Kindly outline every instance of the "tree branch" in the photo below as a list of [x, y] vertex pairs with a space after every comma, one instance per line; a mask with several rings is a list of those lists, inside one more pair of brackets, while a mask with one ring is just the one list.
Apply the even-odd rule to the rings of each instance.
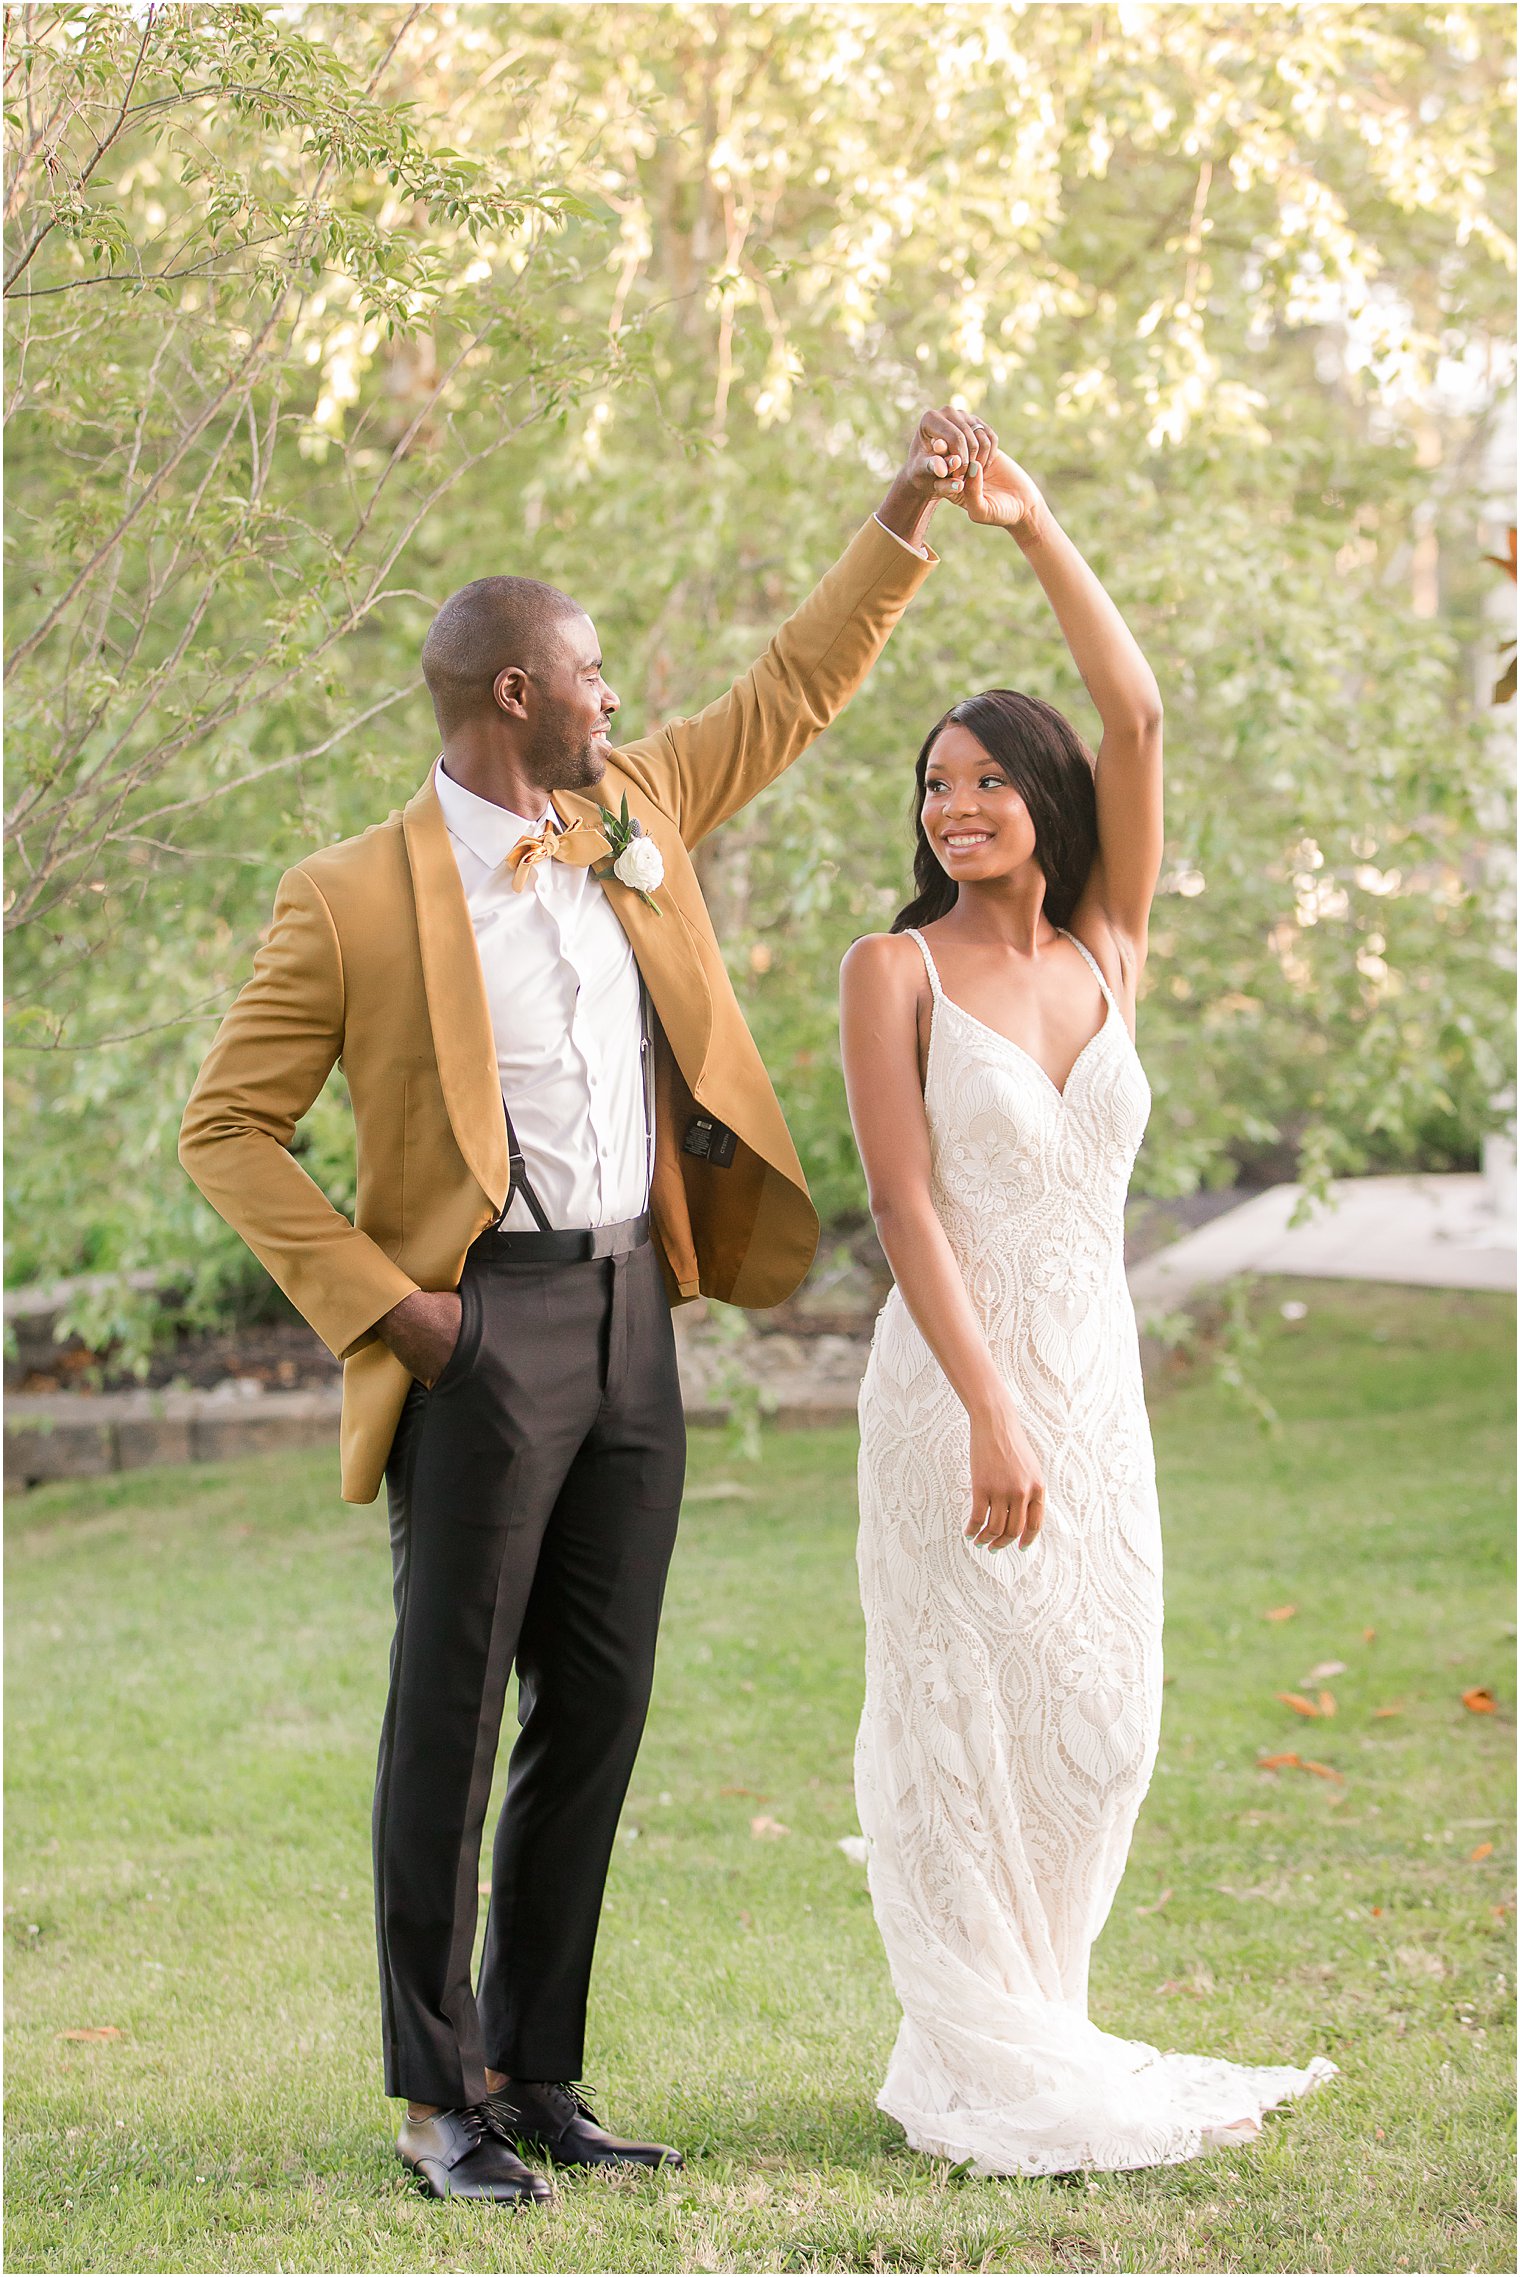
[[[15, 291], [6, 288], [5, 298], [22, 301], [83, 291], [90, 288], [111, 285], [141, 289], [152, 283], [174, 281], [203, 274], [218, 263], [279, 240], [279, 232], [271, 232], [264, 237], [245, 239], [218, 249], [200, 262], [156, 272], [137, 269], [129, 272], [110, 272], [94, 276], [76, 278], [54, 285]], [[223, 274], [240, 275], [235, 270]]]
[[[155, 25], [158, 9], [151, 0], [145, 15], [142, 37], [116, 119], [108, 133], [98, 141], [95, 149], [78, 178], [75, 188], [81, 192], [90, 179], [104, 154], [117, 140], [124, 128], [131, 96]], [[16, 278], [23, 273], [46, 238], [58, 224], [56, 211], [42, 224], [5, 276], [3, 290], [8, 295]]]

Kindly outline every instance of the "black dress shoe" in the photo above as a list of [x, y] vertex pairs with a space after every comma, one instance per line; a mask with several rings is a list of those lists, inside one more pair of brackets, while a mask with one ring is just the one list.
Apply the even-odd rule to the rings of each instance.
[[668, 2145], [627, 2141], [608, 2133], [598, 2123], [583, 2091], [571, 2084], [510, 2079], [488, 2097], [488, 2103], [503, 2132], [525, 2152], [547, 2157], [560, 2166], [631, 2166], [678, 2169], [685, 2164], [680, 2153]]
[[456, 2197], [507, 2203], [540, 2204], [554, 2196], [548, 2180], [525, 2165], [515, 2153], [504, 2130], [485, 2104], [440, 2110], [424, 2120], [407, 2117], [397, 2138], [397, 2154], [430, 2196], [441, 2199]]

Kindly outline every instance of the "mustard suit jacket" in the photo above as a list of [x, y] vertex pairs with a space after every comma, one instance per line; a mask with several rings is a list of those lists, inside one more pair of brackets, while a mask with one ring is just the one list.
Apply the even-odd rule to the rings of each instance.
[[[453, 1289], [472, 1241], [499, 1213], [510, 1183], [503, 1104], [476, 940], [431, 772], [407, 806], [355, 838], [317, 850], [285, 873], [252, 974], [220, 1026], [185, 1109], [178, 1156], [202, 1192], [344, 1365], [341, 1459], [343, 1499], [365, 1503], [375, 1498], [411, 1377], [375, 1331], [375, 1322], [415, 1289]], [[815, 1254], [818, 1226], [795, 1149], [729, 980], [689, 854], [784, 770], [855, 694], [936, 557], [919, 558], [871, 518], [746, 674], [705, 711], [616, 750], [596, 796], [555, 793], [567, 820], [627, 801], [665, 859], [658, 913], [616, 883], [607, 888], [646, 982], [655, 1012], [656, 1141], [651, 1199], [653, 1230], [673, 1304], [704, 1294], [746, 1307], [776, 1305], [798, 1286]], [[356, 1125], [357, 1222], [337, 1211], [288, 1149], [336, 1062], [345, 1073]], [[682, 1150], [681, 1139], [698, 1106], [737, 1133], [735, 1158], [721, 1169]]]

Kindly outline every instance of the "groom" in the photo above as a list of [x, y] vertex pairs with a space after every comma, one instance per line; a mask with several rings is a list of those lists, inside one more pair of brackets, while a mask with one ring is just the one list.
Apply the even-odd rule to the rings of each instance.
[[[647, 1712], [660, 1607], [682, 1492], [685, 1436], [669, 1306], [704, 1294], [747, 1307], [778, 1304], [807, 1272], [818, 1230], [794, 1148], [732, 991], [690, 858], [692, 849], [782, 773], [854, 695], [934, 560], [921, 535], [975, 445], [963, 413], [926, 415], [882, 504], [745, 676], [706, 710], [616, 749], [607, 734], [616, 707], [590, 617], [564, 594], [526, 578], [485, 577], [450, 596], [429, 628], [422, 659], [443, 751], [403, 811], [287, 871], [250, 978], [220, 1027], [185, 1110], [180, 1161], [344, 1365], [342, 1494], [360, 1503], [388, 1485], [396, 1622], [373, 1814], [386, 2093], [409, 2100], [397, 2153], [433, 2196], [540, 2201], [550, 2186], [518, 2153], [572, 2165], [681, 2163], [671, 2149], [607, 2134], [578, 2093], [588, 1982], [610, 1848]], [[333, 1208], [290, 1151], [293, 1132], [340, 1062], [357, 1125], [357, 1222]], [[471, 1987], [479, 1854], [509, 1673], [517, 1667], [521, 1724], [496, 1837], [479, 1989]]]

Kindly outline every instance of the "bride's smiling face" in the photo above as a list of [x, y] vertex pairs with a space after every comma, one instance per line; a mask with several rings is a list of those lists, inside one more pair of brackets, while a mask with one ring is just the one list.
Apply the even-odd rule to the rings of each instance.
[[953, 722], [935, 740], [926, 769], [921, 824], [939, 862], [957, 885], [1005, 878], [1035, 857], [1035, 830], [1024, 799], [980, 741], [966, 727]]

